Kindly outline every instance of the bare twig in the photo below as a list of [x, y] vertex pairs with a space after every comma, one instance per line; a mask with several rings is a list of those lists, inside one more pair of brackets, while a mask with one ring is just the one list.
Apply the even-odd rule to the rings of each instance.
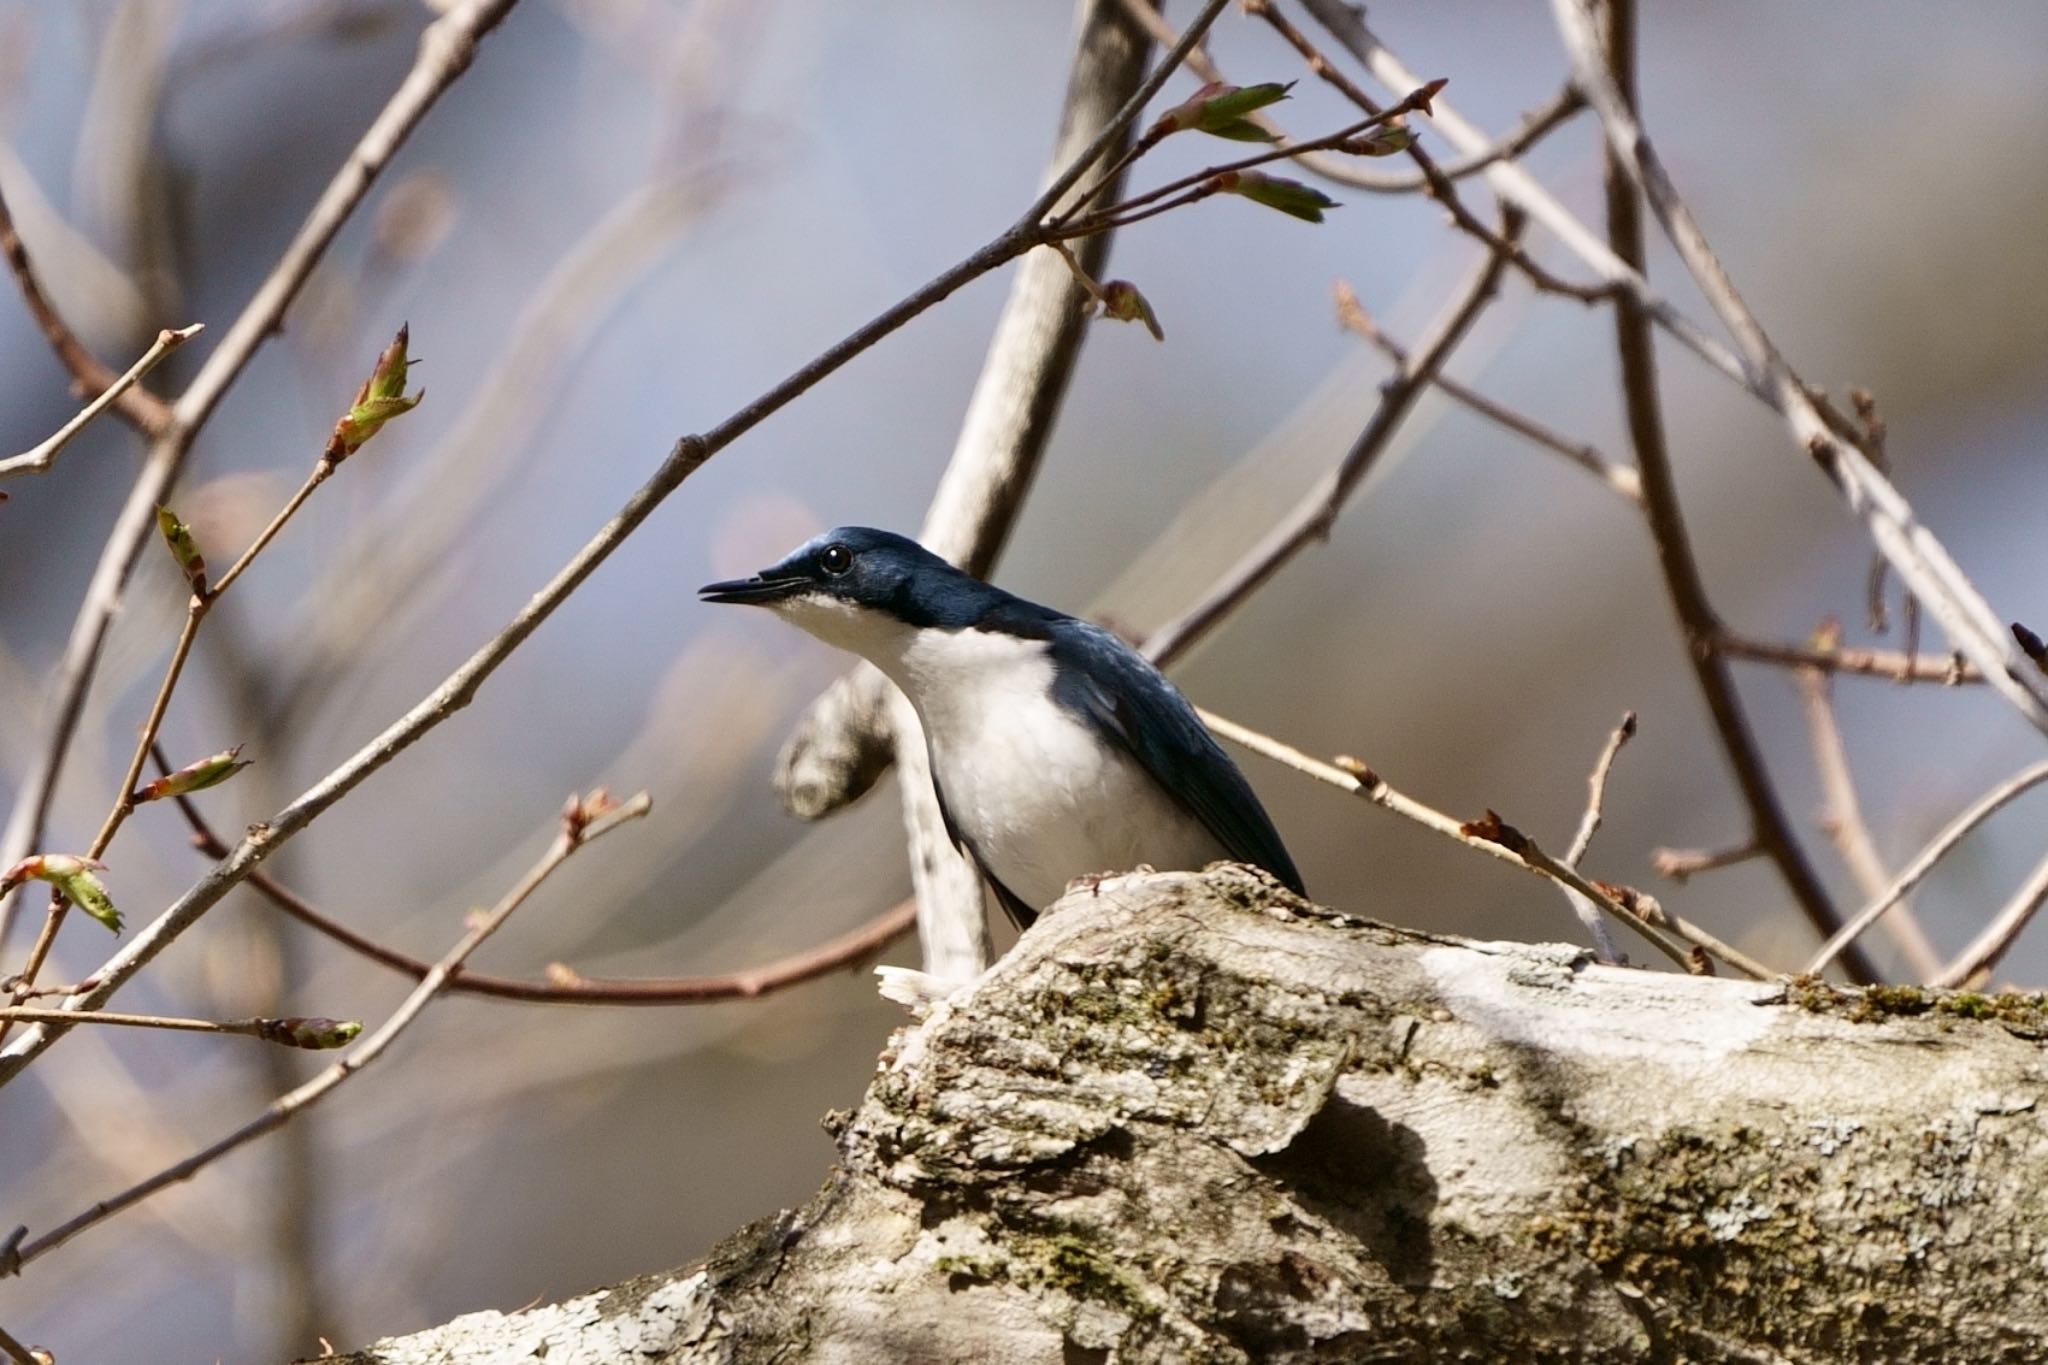
[[2048, 760], [2029, 766], [1997, 785], [1960, 813], [1877, 894], [1822, 946], [1805, 969], [1808, 974], [1818, 973], [1832, 963], [1844, 944], [1854, 940], [1924, 879], [1944, 857], [1985, 820], [2015, 798], [2048, 779]]
[[0, 1352], [4, 1352], [15, 1365], [54, 1365], [53, 1356], [25, 1345], [0, 1327]]
[[[0, 1008], [0, 1018], [14, 1021], [80, 1023], [252, 1037], [292, 1047], [335, 1047], [354, 1037], [361, 1027], [353, 1021], [304, 1018], [253, 1018], [218, 1021], [208, 1019], [93, 1011], [80, 1015], [59, 1009], [15, 1006]], [[316, 1033], [337, 1041], [304, 1041]]]
[[[1381, 398], [1370, 420], [1335, 469], [1318, 481], [1298, 504], [1195, 604], [1151, 633], [1143, 644], [1147, 657], [1164, 666], [1233, 612], [1313, 540], [1326, 536], [1336, 517], [1439, 369], [1495, 294], [1509, 257], [1505, 251], [1490, 251], [1410, 362], [1404, 364], [1382, 385]], [[1511, 216], [1504, 223], [1503, 236], [1511, 245], [1519, 230], [1519, 220]]]
[[1783, 357], [1741, 297], [1671, 181], [1623, 91], [1602, 62], [1595, 20], [1583, 0], [1553, 0], [1553, 8], [1580, 86], [1600, 116], [1614, 163], [1641, 191], [1705, 297], [1738, 342], [1747, 384], [1783, 415], [1797, 444], [1819, 463], [1911, 592], [1959, 650], [1983, 672], [1988, 682], [2037, 728], [2048, 733], [2048, 678], [2029, 665], [1986, 600], [1859, 445], [1860, 436], [1842, 415], [1824, 409]]
[[[602, 1005], [678, 1005], [760, 997], [862, 963], [910, 931], [916, 924], [916, 901], [908, 898], [886, 912], [830, 941], [750, 968], [690, 977], [617, 979], [590, 978], [562, 964], [550, 964], [543, 982], [464, 970], [450, 978], [448, 991], [539, 1004]], [[364, 957], [418, 980], [431, 971], [431, 964], [361, 934], [319, 908], [259, 868], [248, 875], [249, 885], [293, 918]], [[194, 831], [194, 846], [209, 857], [221, 857], [230, 852], [189, 797], [178, 797], [175, 803]]]
[[[1833, 705], [1830, 675], [1816, 667], [1798, 669], [1795, 676], [1804, 704], [1817, 772], [1825, 799], [1821, 823], [1866, 898], [1883, 892], [1890, 880], [1863, 814], [1846, 748]], [[1940, 969], [1941, 960], [1902, 898], [1887, 926], [1895, 946], [1906, 961], [1912, 979], [1929, 980]], [[1838, 626], [1818, 637], [1823, 648], [1831, 647]]]
[[1588, 779], [1589, 791], [1588, 802], [1580, 823], [1566, 852], [1564, 861], [1575, 866], [1583, 860], [1601, 824], [1606, 784], [1616, 757], [1637, 730], [1637, 714], [1632, 710], [1625, 713], [1605, 744]]
[[[31, 316], [84, 397], [96, 400], [121, 382], [112, 370], [99, 361], [77, 338], [44, 291], [3, 196], [0, 196], [0, 248]], [[146, 435], [155, 436], [167, 425], [170, 415], [169, 405], [136, 382], [142, 376], [131, 371], [134, 377], [112, 400], [121, 417]]]
[[[1550, 100], [1525, 114], [1514, 129], [1491, 148], [1442, 167], [1442, 175], [1453, 181], [1473, 175], [1497, 161], [1516, 159], [1586, 106], [1576, 90], [1568, 86]], [[1264, 111], [1253, 111], [1248, 118], [1275, 138], [1279, 144], [1290, 149], [1302, 168], [1333, 182], [1372, 193], [1413, 193], [1428, 189], [1429, 178], [1420, 171], [1402, 174], [1368, 171], [1330, 154], [1301, 150]], [[1144, 0], [1118, 0], [1127, 15], [1164, 47], [1179, 42], [1179, 34]], [[1187, 55], [1186, 66], [1208, 83], [1227, 79], [1199, 45]]]
[[622, 804], [611, 804], [595, 792], [587, 799], [572, 798], [560, 831], [545, 854], [491, 910], [476, 919], [466, 933], [434, 966], [390, 1016], [344, 1056], [302, 1085], [276, 1100], [257, 1118], [205, 1148], [105, 1200], [34, 1240], [10, 1244], [0, 1264], [0, 1275], [17, 1274], [28, 1263], [167, 1186], [189, 1179], [223, 1156], [279, 1128], [332, 1092], [350, 1077], [371, 1065], [444, 989], [470, 955], [522, 905], [548, 876], [581, 848], [620, 825], [645, 814], [650, 805], [644, 793]]
[[[1801, 911], [1823, 940], [1840, 926], [1841, 918], [1790, 826], [1726, 660], [1713, 649], [1721, 629], [1692, 548], [1673, 471], [1657, 385], [1653, 335], [1649, 317], [1635, 299], [1623, 295], [1615, 301], [1616, 336], [1626, 414], [1644, 494], [1644, 507], [1668, 596], [1683, 631], [1695, 677], [1748, 812], [1754, 840], [1772, 860]], [[1640, 201], [1618, 150], [1609, 150], [1605, 172], [1610, 248], [1638, 273], [1644, 268], [1645, 244]], [[1610, 31], [1605, 60], [1614, 66], [1612, 78], [1600, 67], [1618, 105], [1625, 108], [1634, 96], [1634, 0], [1613, 0], [1606, 10]], [[1852, 948], [1843, 964], [1854, 980], [1875, 981], [1875, 968], [1866, 955]]]
[[103, 412], [115, 405], [172, 351], [204, 330], [204, 324], [195, 323], [183, 328], [162, 330], [148, 349], [128, 370], [101, 389], [99, 393], [52, 435], [25, 453], [0, 461], [0, 478], [46, 472], [51, 466], [57, 453]]
[[[1635, 504], [1641, 504], [1641, 481], [1635, 469], [1610, 460], [1590, 443], [1574, 442], [1541, 423], [1510, 408], [1447, 375], [1439, 373], [1432, 379], [1435, 386], [1448, 396], [1486, 418], [1574, 462], [1602, 481], [1609, 489]], [[1347, 282], [1339, 281], [1335, 287], [1336, 310], [1342, 325], [1373, 344], [1398, 365], [1407, 363], [1408, 351], [1381, 330]]]
[[[1586, 302], [1607, 298], [1615, 292], [1614, 284], [1583, 285], [1561, 278], [1534, 260], [1518, 242], [1492, 230], [1462, 202], [1454, 183], [1417, 139], [1405, 151], [1425, 181], [1428, 194], [1445, 208], [1458, 228], [1505, 255], [1537, 289]], [[1263, 19], [1302, 56], [1312, 72], [1369, 115], [1381, 112], [1381, 106], [1333, 63], [1269, 0], [1245, 0], [1246, 12]], [[1413, 89], [1422, 83], [1412, 81], [1400, 89]], [[1498, 161], [1485, 169], [1512, 164]]]
[[[1614, 762], [1621, 749], [1636, 732], [1637, 716], [1633, 710], [1627, 712], [1607, 740], [1589, 776], [1588, 801], [1580, 822], [1562, 861], [1566, 865], [1576, 868], [1582, 863], [1602, 822], [1606, 784]], [[1562, 887], [1568, 902], [1592, 938], [1602, 962], [1615, 963], [1621, 961], [1621, 956], [1596, 905], [1569, 887]]]
[[1658, 874], [1682, 885], [1693, 875], [1736, 864], [1763, 856], [1764, 850], [1753, 838], [1739, 844], [1719, 849], [1686, 849], [1658, 848], [1652, 855], [1653, 868]]
[[[69, 636], [50, 692], [54, 698], [43, 752], [19, 788], [0, 843], [0, 866], [10, 865], [40, 842], [49, 807], [125, 586], [153, 529], [155, 512], [180, 470], [200, 428], [264, 341], [278, 330], [282, 318], [324, 251], [407, 136], [469, 64], [479, 40], [500, 22], [517, 0], [461, 0], [422, 32], [419, 54], [403, 81], [345, 160], [278, 261], [176, 403], [160, 429], [109, 534]], [[0, 944], [7, 939], [17, 898], [0, 898]]]
[[1463, 823], [1395, 790], [1372, 769], [1352, 758], [1327, 763], [1270, 737], [1198, 708], [1203, 723], [1218, 735], [1316, 779], [1349, 792], [1471, 848], [1573, 889], [1599, 908], [1642, 935], [1682, 969], [1689, 969], [1687, 951], [1671, 943], [1661, 931], [1667, 928], [1756, 980], [1778, 979], [1779, 975], [1703, 930], [1659, 908], [1653, 918], [1630, 908], [1619, 895], [1544, 854], [1530, 839], [1493, 820], [1491, 834], [1474, 833]]
[[1936, 682], [1948, 685], [1983, 683], [1983, 673], [1957, 655], [1909, 654], [1903, 652], [1831, 645], [1823, 648], [1810, 644], [1799, 645], [1759, 640], [1735, 635], [1723, 628], [1714, 645], [1716, 652], [1731, 657], [1797, 668], [1811, 668], [1826, 672], [1885, 678], [1900, 682]]
[[1976, 938], [1949, 964], [1933, 977], [1929, 984], [1946, 988], [1958, 988], [1976, 984], [1994, 968], [2048, 899], [2048, 858], [2043, 858], [2008, 902]]

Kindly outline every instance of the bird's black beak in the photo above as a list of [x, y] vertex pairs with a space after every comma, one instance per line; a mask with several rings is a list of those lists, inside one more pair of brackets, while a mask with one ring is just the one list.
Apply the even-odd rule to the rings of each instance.
[[708, 603], [769, 605], [794, 595], [808, 586], [809, 580], [798, 576], [772, 577], [757, 575], [749, 578], [710, 583], [698, 589], [700, 600]]

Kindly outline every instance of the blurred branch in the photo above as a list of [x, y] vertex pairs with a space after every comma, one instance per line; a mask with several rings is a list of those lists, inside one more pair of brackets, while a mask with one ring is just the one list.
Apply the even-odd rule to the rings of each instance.
[[[5, 830], [0, 832], [0, 866], [11, 865], [41, 842], [49, 808], [125, 586], [154, 527], [155, 517], [206, 419], [264, 341], [279, 330], [284, 314], [331, 241], [411, 131], [469, 65], [478, 41], [502, 19], [517, 0], [463, 0], [423, 30], [415, 63], [312, 208], [296, 236], [179, 399], [156, 437], [108, 536], [67, 641], [50, 692], [54, 698], [43, 753], [18, 788]], [[5, 943], [17, 900], [0, 897], [0, 945]], [[0, 1061], [0, 1081], [9, 1069]]]
[[[1611, 461], [1590, 443], [1574, 442], [1541, 423], [1440, 372], [1431, 378], [1435, 386], [1448, 396], [1482, 416], [1574, 462], [1602, 481], [1612, 491], [1640, 507], [1641, 499], [1640, 477], [1633, 468]], [[1340, 279], [1334, 289], [1339, 323], [1374, 345], [1398, 366], [1407, 364], [1408, 351], [1381, 330], [1348, 283]]]
[[[54, 460], [55, 455], [108, 407], [118, 407], [121, 399], [136, 389], [142, 379], [174, 349], [204, 329], [204, 324], [196, 323], [181, 329], [163, 329], [148, 349], [126, 372], [103, 387], [99, 393], [52, 435], [27, 452], [0, 461], [0, 479], [20, 474], [47, 472]], [[0, 221], [0, 234], [5, 233], [5, 223]], [[0, 245], [5, 245], [4, 235], [0, 236]]]
[[1947, 685], [1983, 683], [1983, 673], [1958, 655], [1910, 654], [1906, 652], [1846, 647], [1831, 644], [1823, 648], [1811, 644], [1799, 645], [1744, 638], [1721, 628], [1713, 648], [1722, 655], [1796, 668], [1809, 668], [1826, 672], [1886, 678], [1899, 682], [1937, 682]]
[[1991, 685], [2040, 731], [2048, 732], [2048, 679], [2026, 659], [1979, 591], [1860, 447], [1860, 436], [1843, 416], [1819, 405], [1745, 304], [1680, 196], [1636, 117], [1628, 96], [1602, 64], [1594, 20], [1583, 0], [1553, 0], [1553, 9], [1581, 87], [1599, 115], [1609, 144], [1611, 163], [1646, 198], [1693, 279], [1740, 346], [1748, 385], [1784, 416], [1795, 440], [1824, 470], [1913, 595], [1946, 632], [1951, 643], [1982, 671]]
[[1520, 232], [1520, 216], [1512, 213], [1504, 216], [1502, 234], [1506, 249], [1490, 250], [1416, 353], [1381, 385], [1381, 398], [1369, 422], [1334, 470], [1317, 482], [1291, 512], [1218, 580], [1201, 600], [1152, 632], [1143, 643], [1146, 656], [1163, 667], [1237, 609], [1311, 541], [1327, 537], [1337, 515], [1435, 375], [1495, 294]]
[[444, 989], [466, 961], [546, 879], [580, 849], [650, 809], [645, 793], [617, 805], [596, 791], [586, 798], [571, 798], [555, 840], [532, 869], [487, 912], [474, 920], [467, 932], [432, 968], [383, 1024], [332, 1065], [270, 1105], [262, 1115], [208, 1147], [105, 1200], [31, 1242], [22, 1242], [24, 1230], [18, 1229], [0, 1251], [0, 1275], [18, 1275], [26, 1264], [167, 1186], [188, 1179], [223, 1156], [279, 1128], [332, 1092], [350, 1077], [369, 1067]]
[[[138, 383], [150, 366], [139, 364], [126, 375], [118, 377], [79, 341], [44, 291], [3, 196], [0, 196], [0, 248], [29, 312], [65, 369], [71, 374], [80, 395], [92, 401], [86, 410], [94, 415], [109, 401], [125, 421], [145, 435], [156, 436], [170, 423], [170, 405]], [[15, 461], [0, 462], [0, 474]], [[177, 338], [179, 342], [189, 338], [191, 328]], [[82, 415], [77, 424], [91, 419]], [[157, 345], [164, 345], [161, 334]]]
[[[612, 518], [501, 629], [407, 712], [286, 807], [253, 827], [219, 864], [178, 898], [95, 973], [93, 988], [68, 999], [66, 1008], [96, 1009], [232, 889], [258, 864], [374, 773], [471, 702], [480, 687], [664, 500], [710, 458], [850, 361], [962, 287], [1047, 241], [1043, 215], [1134, 118], [1181, 54], [1176, 51], [1138, 90], [1077, 162], [1009, 228], [923, 286], [879, 314], [710, 430], [678, 438], [667, 457]], [[0, 1085], [12, 1079], [63, 1033], [67, 1025], [38, 1023], [0, 1050]], [[431, 39], [435, 29], [461, 15], [473, 20], [479, 11], [474, 5], [453, 12], [430, 28], [422, 49], [436, 52], [446, 45]], [[1193, 42], [1228, 0], [1211, 0], [1187, 41]], [[226, 351], [242, 325], [239, 321], [222, 348]], [[192, 392], [177, 405], [182, 416]]]
[[1197, 707], [1204, 724], [1217, 735], [1334, 787], [1338, 787], [1466, 846], [1569, 888], [1641, 935], [1680, 968], [1690, 971], [1689, 954], [1669, 941], [1662, 931], [1668, 929], [1756, 980], [1775, 980], [1781, 976], [1682, 918], [1672, 915], [1639, 893], [1592, 882], [1571, 867], [1550, 858], [1534, 842], [1490, 814], [1485, 822], [1461, 822], [1398, 791], [1367, 765], [1355, 759], [1319, 760], [1282, 742]]
[[1813, 975], [1827, 968], [1841, 950], [1843, 944], [1852, 941], [1922, 881], [1932, 869], [1985, 820], [2015, 798], [2048, 779], [2048, 760], [2029, 766], [1997, 785], [1959, 814], [1932, 839], [1923, 850], [1896, 875], [1891, 882], [1824, 944], [1804, 970]]
[[[1890, 880], [1864, 817], [1832, 699], [1830, 674], [1814, 666], [1798, 669], [1794, 675], [1801, 694], [1824, 801], [1821, 823], [1866, 898], [1881, 894]], [[1941, 960], [1902, 897], [1887, 927], [1914, 980], [1928, 981], [1940, 970]], [[1839, 635], [1838, 624], [1819, 636], [1824, 645]]]
[[15, 1365], [54, 1365], [54, 1358], [47, 1353], [24, 1345], [4, 1329], [0, 1327], [0, 1352], [4, 1352]]
[[1976, 938], [1948, 965], [1927, 984], [1944, 988], [1960, 988], [1977, 985], [1998, 963], [2048, 899], [2048, 858], [2043, 858], [2008, 902]]
[[[815, 947], [749, 968], [690, 977], [620, 979], [587, 977], [562, 964], [550, 964], [545, 982], [463, 971], [449, 980], [449, 991], [532, 1003], [598, 1005], [667, 1005], [758, 998], [856, 964], [882, 950], [916, 926], [916, 901], [910, 898], [855, 929]], [[361, 934], [320, 909], [261, 869], [250, 872], [248, 883], [286, 914], [360, 955], [417, 980], [425, 978], [432, 965]], [[208, 857], [224, 857], [229, 851], [192, 800], [181, 797], [175, 802], [194, 832], [194, 846]]]
[[1653, 868], [1658, 874], [1682, 885], [1693, 875], [1741, 863], [1764, 855], [1764, 850], [1753, 837], [1739, 844], [1717, 849], [1657, 848], [1652, 855]]
[[[1632, 296], [1615, 300], [1615, 331], [1626, 415], [1644, 495], [1644, 508], [1669, 600], [1679, 622], [1696, 679], [1749, 814], [1753, 839], [1774, 863], [1793, 898], [1821, 939], [1840, 928], [1841, 918], [1795, 836], [1770, 776], [1727, 661], [1713, 648], [1721, 630], [1691, 544], [1675, 479], [1658, 390], [1653, 336], [1649, 316]], [[1616, 255], [1638, 273], [1644, 268], [1645, 244], [1640, 201], [1618, 151], [1609, 151], [1604, 169], [1610, 246]], [[1616, 72], [1610, 86], [1618, 103], [1634, 100], [1634, 0], [1612, 0], [1606, 11], [1611, 26], [1606, 57]], [[1871, 960], [1853, 945], [1844, 955], [1844, 967], [1858, 983], [1878, 979]]]

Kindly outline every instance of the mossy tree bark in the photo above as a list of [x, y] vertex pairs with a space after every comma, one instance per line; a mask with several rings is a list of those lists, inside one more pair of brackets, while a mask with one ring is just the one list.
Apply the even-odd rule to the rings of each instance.
[[1596, 966], [1568, 947], [1459, 941], [1388, 928], [1301, 902], [1251, 871], [1123, 876], [1071, 895], [980, 983], [896, 1036], [859, 1111], [832, 1120], [844, 1161], [807, 1208], [746, 1228], [698, 1265], [519, 1315], [479, 1314], [345, 1358], [351, 1361], [1006, 1362], [1149, 1361], [2035, 1361], [2048, 1352], [2048, 1132], [2042, 1112], [2048, 1018], [2038, 998], [1839, 992]]

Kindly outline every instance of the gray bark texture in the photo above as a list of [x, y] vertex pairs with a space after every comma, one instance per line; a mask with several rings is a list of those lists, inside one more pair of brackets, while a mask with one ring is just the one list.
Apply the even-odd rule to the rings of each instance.
[[2031, 1362], [2048, 1359], [2048, 1133], [2042, 1111], [2048, 1015], [2041, 998], [1742, 982], [1598, 965], [1568, 946], [1468, 942], [1389, 928], [1305, 903], [1256, 873], [1227, 865], [1203, 874], [1135, 874], [1076, 889], [980, 981], [893, 1037], [860, 1109], [828, 1119], [843, 1160], [808, 1207], [745, 1228], [696, 1265], [525, 1313], [481, 1313], [341, 1359], [351, 1362], [998, 1362], [1309, 1361]]

